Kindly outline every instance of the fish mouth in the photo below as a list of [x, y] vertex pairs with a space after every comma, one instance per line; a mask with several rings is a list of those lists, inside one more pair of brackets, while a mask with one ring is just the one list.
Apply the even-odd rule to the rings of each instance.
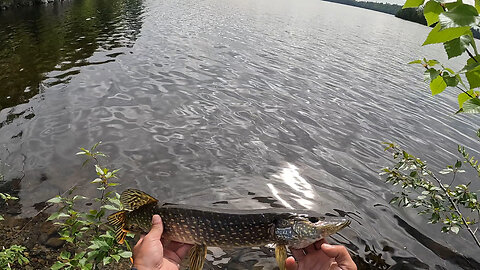
[[314, 226], [323, 231], [326, 235], [330, 235], [335, 233], [343, 229], [351, 224], [351, 221], [347, 219], [343, 218], [330, 218], [328, 219], [320, 220], [320, 219], [315, 222], [312, 222]]

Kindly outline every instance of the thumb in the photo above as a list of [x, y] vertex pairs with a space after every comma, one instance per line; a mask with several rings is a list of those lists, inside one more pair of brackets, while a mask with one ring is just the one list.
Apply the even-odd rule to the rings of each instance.
[[152, 218], [152, 226], [149, 233], [148, 233], [146, 237], [150, 238], [155, 240], [160, 239], [163, 232], [163, 224], [160, 216], [158, 215], [154, 215]]
[[285, 262], [285, 266], [286, 270], [297, 270], [298, 266], [294, 258], [292, 257], [288, 257]]
[[331, 245], [323, 243], [321, 246], [322, 251], [329, 257], [334, 259], [337, 263], [340, 268], [341, 266], [341, 269], [350, 270], [355, 270], [357, 269], [355, 264], [352, 259], [349, 253], [345, 247], [341, 245]]

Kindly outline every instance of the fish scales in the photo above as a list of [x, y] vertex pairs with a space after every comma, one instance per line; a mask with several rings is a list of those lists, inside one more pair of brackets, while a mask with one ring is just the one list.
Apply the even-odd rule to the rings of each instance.
[[128, 189], [122, 193], [120, 199], [125, 209], [110, 215], [107, 220], [115, 229], [115, 239], [122, 244], [128, 231], [145, 233], [150, 230], [152, 216], [156, 214], [161, 216], [164, 227], [162, 238], [183, 243], [193, 244], [189, 254], [191, 270], [202, 270], [207, 251], [207, 246], [228, 247], [244, 247], [263, 246], [267, 244], [276, 244], [275, 255], [280, 269], [285, 270], [285, 261], [287, 257], [286, 245], [297, 249], [306, 247], [325, 237], [335, 233], [349, 225], [351, 221], [341, 218], [327, 220], [314, 214], [306, 212], [293, 212], [277, 209], [237, 210], [197, 207], [172, 204], [160, 204], [156, 199], [141, 191], [132, 189]]
[[260, 246], [275, 242], [277, 241], [274, 230], [275, 222], [280, 218], [287, 218], [292, 215], [288, 213], [263, 212], [265, 213], [252, 213], [248, 211], [237, 211], [237, 213], [222, 213], [215, 209], [201, 210], [203, 209], [195, 209], [185, 206], [176, 206], [174, 205], [162, 207], [155, 205], [151, 205], [132, 212], [127, 214], [127, 218], [138, 225], [143, 232], [148, 232], [151, 226], [151, 217], [155, 214], [161, 215], [164, 226], [163, 238], [175, 241], [192, 244], [205, 244], [209, 246], [234, 247], [239, 246]]

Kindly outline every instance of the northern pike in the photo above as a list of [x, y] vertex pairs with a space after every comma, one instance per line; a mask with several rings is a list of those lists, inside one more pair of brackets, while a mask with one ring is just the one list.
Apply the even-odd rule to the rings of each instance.
[[207, 246], [221, 247], [225, 248], [262, 246], [270, 244], [276, 244], [275, 253], [277, 262], [281, 270], [285, 269], [285, 261], [287, 257], [286, 245], [297, 249], [304, 248], [321, 239], [337, 232], [350, 224], [349, 220], [341, 218], [328, 219], [304, 212], [291, 212], [287, 211], [262, 209], [256, 210], [237, 210], [210, 208], [204, 208], [166, 203], [162, 204], [156, 199], [140, 190], [128, 189], [121, 194], [120, 200], [125, 209], [108, 216], [108, 223], [114, 227], [116, 242], [123, 243], [127, 232], [147, 233], [150, 229], [152, 216], [156, 214], [161, 216], [164, 227], [162, 237], [166, 240], [175, 241], [194, 245], [189, 254], [190, 270], [202, 270], [207, 252]]

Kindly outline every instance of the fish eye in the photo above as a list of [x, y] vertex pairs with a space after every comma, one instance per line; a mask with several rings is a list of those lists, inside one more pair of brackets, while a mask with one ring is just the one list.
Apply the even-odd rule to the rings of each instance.
[[308, 217], [308, 220], [313, 223], [315, 223], [319, 221], [320, 220], [316, 217]]

